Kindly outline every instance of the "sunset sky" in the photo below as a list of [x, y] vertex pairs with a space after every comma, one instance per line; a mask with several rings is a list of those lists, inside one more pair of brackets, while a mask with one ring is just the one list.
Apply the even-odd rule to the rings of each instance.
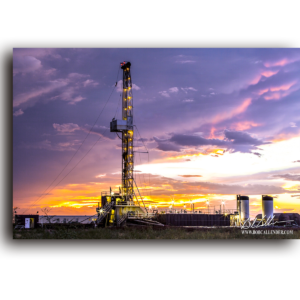
[[223, 199], [227, 208], [236, 208], [235, 194], [249, 195], [252, 218], [261, 211], [261, 194], [273, 195], [275, 212], [300, 212], [300, 49], [60, 49], [13, 49], [13, 205], [19, 207], [18, 213], [35, 213], [44, 207], [50, 207], [53, 214], [74, 214], [93, 215], [102, 192], [111, 188], [117, 191], [121, 183], [121, 143], [116, 134], [109, 132], [109, 123], [113, 117], [121, 118], [120, 100], [122, 72], [120, 61], [130, 61], [133, 87], [134, 122], [140, 134], [135, 130], [135, 151], [146, 152], [145, 145], [149, 151], [149, 161], [146, 153], [135, 153], [135, 178], [147, 205], [157, 205], [162, 210], [166, 210], [173, 198], [178, 209], [193, 202], [196, 210], [206, 210], [206, 201], [218, 209]]

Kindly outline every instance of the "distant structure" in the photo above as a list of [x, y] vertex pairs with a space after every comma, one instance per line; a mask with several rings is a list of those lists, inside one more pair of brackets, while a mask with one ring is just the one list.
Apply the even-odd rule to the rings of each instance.
[[[122, 142], [122, 185], [117, 192], [111, 190], [108, 192], [105, 191], [101, 193], [101, 206], [97, 210], [98, 213], [97, 224], [108, 225], [114, 225], [119, 226], [129, 221], [141, 224], [163, 225], [150, 219], [153, 217], [147, 210], [144, 204], [144, 211], [140, 206], [138, 198], [134, 191], [134, 185], [135, 185], [140, 197], [141, 201], [143, 201], [133, 177], [134, 163], [134, 135], [133, 112], [132, 80], [131, 75], [131, 62], [121, 62], [121, 68], [123, 72], [122, 111], [122, 120], [117, 120], [113, 119], [110, 124], [110, 131], [113, 132], [120, 133], [121, 137], [118, 135]], [[135, 198], [137, 204], [133, 203]]]
[[249, 198], [250, 197], [246, 196], [237, 195], [237, 209], [239, 218], [238, 219], [238, 224], [240, 224], [246, 220], [250, 217], [249, 208]]
[[266, 195], [262, 195], [262, 214], [266, 221], [267, 220], [273, 218], [273, 197]]
[[119, 131], [122, 135], [122, 193], [123, 201], [127, 201], [129, 203], [133, 202], [134, 192], [133, 186], [134, 182], [133, 174], [134, 164], [134, 160], [133, 141], [134, 137], [133, 118], [133, 109], [132, 86], [132, 82], [130, 68], [132, 63], [126, 62], [121, 63], [121, 68], [123, 71], [123, 83], [122, 106], [122, 120], [113, 120], [110, 124], [110, 131], [118, 133]]

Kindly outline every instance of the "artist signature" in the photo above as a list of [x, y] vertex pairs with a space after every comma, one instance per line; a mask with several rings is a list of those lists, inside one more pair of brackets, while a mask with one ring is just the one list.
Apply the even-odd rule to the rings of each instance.
[[[241, 228], [242, 229], [257, 228], [262, 227], [275, 226], [275, 224], [284, 223], [290, 222], [289, 223], [293, 222], [293, 220], [281, 221], [274, 221], [275, 216], [267, 218], [267, 220], [266, 217], [265, 215], [257, 224], [257, 218], [254, 219], [252, 223], [251, 224], [250, 218], [249, 218], [243, 222], [242, 221]], [[263, 223], [264, 218], [265, 220], [266, 218], [266, 222]]]

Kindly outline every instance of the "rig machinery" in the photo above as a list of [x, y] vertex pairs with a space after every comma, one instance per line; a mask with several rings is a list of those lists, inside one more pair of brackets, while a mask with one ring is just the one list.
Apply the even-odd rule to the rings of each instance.
[[[134, 166], [134, 157], [133, 142], [134, 136], [133, 113], [132, 80], [130, 71], [131, 63], [129, 62], [121, 62], [121, 68], [123, 72], [122, 111], [122, 120], [113, 119], [110, 124], [110, 131], [112, 132], [121, 133], [122, 147], [122, 184], [117, 194], [110, 189], [110, 192], [101, 192], [101, 207], [97, 208], [98, 215], [97, 224], [113, 225], [120, 226], [126, 223], [126, 221], [131, 221], [137, 224], [158, 225], [163, 225], [151, 219], [155, 216], [148, 213], [146, 206], [142, 209], [139, 203], [138, 197], [135, 193], [134, 188], [135, 183], [133, 174]], [[142, 202], [143, 202], [141, 195], [139, 195]], [[138, 192], [138, 187], [136, 186]]]

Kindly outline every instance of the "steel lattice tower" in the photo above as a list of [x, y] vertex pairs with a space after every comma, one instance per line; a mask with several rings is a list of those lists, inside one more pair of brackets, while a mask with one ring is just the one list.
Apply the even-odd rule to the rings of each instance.
[[121, 63], [121, 68], [123, 71], [123, 80], [122, 103], [122, 120], [118, 120], [112, 119], [110, 132], [122, 132], [122, 192], [124, 200], [129, 201], [132, 203], [134, 194], [133, 187], [134, 182], [133, 177], [134, 160], [133, 143], [133, 110], [132, 87], [132, 83], [130, 69], [131, 65], [130, 61]]
[[133, 173], [134, 163], [133, 140], [133, 109], [132, 86], [131, 74], [130, 72], [131, 62], [121, 63], [121, 68], [123, 71], [123, 83], [122, 106], [122, 120], [127, 121], [127, 129], [122, 131], [122, 183], [123, 193], [129, 201], [133, 201]]

